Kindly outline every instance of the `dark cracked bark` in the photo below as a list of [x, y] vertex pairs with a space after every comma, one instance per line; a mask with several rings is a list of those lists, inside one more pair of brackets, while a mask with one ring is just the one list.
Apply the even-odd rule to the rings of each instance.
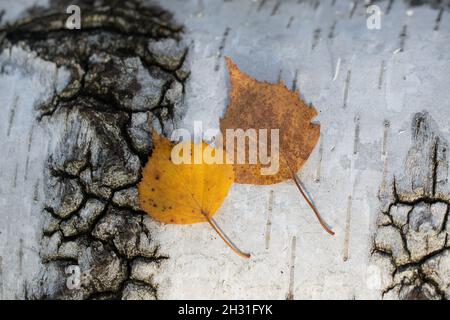
[[[184, 62], [188, 50], [181, 40], [182, 29], [172, 21], [170, 14], [158, 8], [142, 6], [138, 1], [89, 2], [53, 1], [48, 10], [34, 9], [26, 20], [20, 21], [2, 31], [2, 47], [22, 46], [37, 53], [41, 57], [71, 71], [71, 82], [62, 92], [54, 96], [51, 103], [39, 106], [40, 115], [49, 119], [52, 138], [46, 177], [46, 205], [43, 214], [44, 223], [41, 256], [45, 267], [42, 271], [41, 286], [33, 298], [91, 299], [152, 299], [157, 298], [157, 285], [139, 271], [145, 266], [156, 264], [167, 257], [159, 252], [158, 246], [144, 222], [148, 217], [139, 209], [135, 184], [140, 180], [140, 173], [151, 149], [151, 131], [153, 127], [167, 134], [171, 132], [175, 121], [181, 117], [184, 82], [188, 75]], [[81, 30], [69, 30], [63, 27], [68, 16], [65, 11], [69, 4], [78, 4], [81, 8]], [[81, 289], [69, 289], [67, 266], [80, 267]]]
[[450, 193], [448, 179], [448, 144], [439, 131], [436, 124], [427, 113], [420, 113], [415, 115], [412, 121], [412, 144], [406, 157], [403, 173], [395, 173], [389, 186], [380, 190], [380, 199], [382, 203], [382, 211], [378, 218], [372, 256], [377, 260], [387, 266], [392, 273], [391, 283], [383, 292], [384, 298], [417, 299], [450, 299], [450, 243], [449, 238], [450, 228], [449, 217]]
[[[427, 5], [435, 9], [450, 10], [450, 1], [448, 0], [401, 0], [405, 3], [412, 7], [422, 6], [423, 5]], [[392, 7], [396, 1], [397, 0], [389, 0], [387, 3], [387, 7], [386, 9], [387, 11], [391, 10]], [[373, 0], [366, 4], [366, 5], [386, 2], [385, 0]]]

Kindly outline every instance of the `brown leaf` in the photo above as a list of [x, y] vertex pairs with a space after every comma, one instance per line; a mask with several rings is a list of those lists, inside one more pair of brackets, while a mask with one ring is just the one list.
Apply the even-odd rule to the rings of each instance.
[[[224, 116], [220, 121], [220, 128], [226, 144], [226, 129], [268, 129], [268, 137], [270, 137], [270, 129], [279, 129], [279, 146], [280, 160], [278, 173], [271, 175], [261, 175], [261, 168], [269, 166], [261, 163], [259, 157], [257, 164], [235, 164], [235, 182], [240, 183], [262, 185], [272, 184], [284, 181], [288, 179], [293, 179], [302, 194], [315, 213], [320, 222], [327, 232], [334, 234], [322, 220], [317, 210], [308, 197], [303, 189], [300, 181], [296, 174], [306, 162], [318, 141], [320, 134], [320, 125], [311, 123], [317, 114], [315, 108], [307, 105], [302, 99], [299, 92], [293, 92], [286, 88], [283, 81], [277, 84], [259, 81], [240, 71], [228, 56], [226, 60], [231, 83], [230, 102]], [[247, 161], [249, 154], [248, 142], [245, 149]], [[271, 145], [269, 138], [266, 148], [270, 153]], [[235, 143], [235, 154], [237, 154], [237, 144]], [[263, 147], [260, 143], [259, 148]]]

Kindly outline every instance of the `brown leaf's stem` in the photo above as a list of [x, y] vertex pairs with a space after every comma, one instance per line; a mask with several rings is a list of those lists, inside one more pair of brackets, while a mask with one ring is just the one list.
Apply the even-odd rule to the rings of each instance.
[[310, 199], [301, 182], [295, 171], [292, 168], [283, 153], [281, 153], [281, 155], [292, 175], [292, 177], [297, 187], [309, 206], [313, 211], [320, 224], [324, 229], [325, 231], [331, 235], [335, 234], [328, 226], [322, 218], [319, 212], [316, 207]]
[[322, 218], [320, 214], [315, 206], [309, 198], [306, 192], [303, 187], [301, 182], [296, 173], [292, 173], [293, 175], [293, 179], [297, 187], [304, 198], [310, 207], [312, 209], [320, 224], [325, 230], [327, 232], [331, 235], [332, 235], [336, 234], [330, 229]]
[[221, 229], [212, 217], [211, 216], [210, 218], [208, 213], [202, 211], [202, 213], [205, 217], [208, 222], [211, 226], [221, 238], [232, 250], [234, 252], [243, 258], [250, 258], [250, 254], [241, 251], [228, 237]]

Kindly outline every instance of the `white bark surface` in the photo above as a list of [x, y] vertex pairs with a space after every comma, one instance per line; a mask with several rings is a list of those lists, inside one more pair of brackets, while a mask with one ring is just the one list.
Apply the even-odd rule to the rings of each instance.
[[[291, 295], [296, 299], [355, 299], [379, 298], [390, 277], [388, 268], [370, 261], [375, 222], [380, 209], [380, 202], [377, 197], [380, 186], [391, 174], [402, 171], [406, 154], [410, 146], [410, 130], [413, 113], [425, 110], [435, 119], [444, 137], [449, 135], [448, 121], [450, 96], [447, 89], [450, 69], [450, 21], [445, 11], [438, 30], [434, 30], [438, 11], [425, 7], [412, 8], [397, 0], [387, 14], [388, 1], [378, 3], [384, 12], [381, 18], [381, 30], [367, 30], [365, 8], [359, 1], [355, 9], [348, 1], [321, 1], [316, 8], [313, 1], [224, 1], [161, 1], [162, 6], [176, 13], [176, 17], [186, 26], [188, 37], [192, 39], [190, 77], [186, 93], [187, 114], [181, 126], [191, 128], [194, 120], [202, 120], [204, 128], [217, 128], [219, 118], [226, 109], [229, 86], [223, 56], [230, 56], [242, 70], [259, 80], [276, 82], [280, 76], [290, 88], [293, 84], [318, 111], [317, 121], [321, 122], [321, 140], [299, 175], [323, 216], [337, 234], [333, 238], [323, 231], [292, 181], [271, 186], [235, 185], [217, 216], [218, 222], [242, 248], [252, 253], [252, 258], [246, 262], [230, 252], [207, 225], [181, 226], [163, 226], [153, 223], [163, 251], [171, 257], [154, 273], [161, 298], [266, 298], [283, 299]], [[407, 29], [405, 40], [399, 37], [405, 25]]]
[[2, 155], [0, 162], [1, 173], [0, 180], [0, 203], [1, 207], [0, 224], [1, 228], [0, 239], [0, 299], [24, 299], [36, 284], [35, 279], [40, 269], [39, 246], [42, 224], [41, 212], [43, 204], [44, 169], [48, 153], [48, 143], [52, 133], [47, 130], [46, 122], [38, 123], [35, 107], [39, 104], [51, 100], [54, 94], [62, 89], [68, 84], [69, 74], [66, 70], [57, 68], [55, 64], [37, 58], [35, 54], [14, 46], [11, 51], [3, 51], [0, 55], [0, 63], [2, 70], [0, 78], [0, 99], [4, 116], [0, 117], [0, 130], [2, 137], [0, 144]]
[[[367, 30], [364, 4], [347, 1], [182, 1], [158, 1], [162, 7], [174, 13], [177, 21], [185, 26], [185, 38], [191, 43], [187, 62], [191, 73], [185, 87], [185, 116], [175, 126], [191, 129], [194, 121], [202, 120], [204, 129], [217, 128], [219, 119], [227, 106], [229, 85], [223, 57], [229, 55], [242, 70], [259, 80], [275, 82], [282, 78], [288, 86], [300, 91], [305, 100], [312, 103], [319, 113], [317, 120], [321, 125], [321, 139], [299, 175], [322, 215], [336, 233], [333, 238], [323, 231], [292, 181], [270, 186], [235, 185], [215, 218], [220, 225], [239, 246], [252, 254], [251, 260], [243, 260], [232, 253], [206, 224], [184, 226], [160, 224], [148, 218], [144, 222], [159, 245], [161, 253], [170, 257], [160, 263], [133, 269], [138, 277], [150, 278], [157, 287], [157, 297], [161, 299], [245, 299], [353, 299], [380, 299], [385, 288], [392, 285], [392, 266], [384, 260], [370, 259], [377, 228], [376, 221], [385, 203], [378, 198], [379, 190], [392, 184], [392, 176], [404, 173], [406, 155], [413, 144], [411, 126], [415, 113], [427, 111], [432, 120], [432, 131], [445, 140], [449, 137], [450, 97], [448, 86], [450, 70], [450, 21], [447, 11], [440, 12], [428, 6], [410, 7], [400, 1], [377, 1], [383, 12], [380, 30]], [[34, 109], [38, 103], [50, 98], [68, 82], [66, 72], [18, 48], [15, 53], [1, 52], [0, 97], [4, 116], [0, 118], [0, 148], [3, 152], [0, 162], [0, 283], [0, 298], [24, 298], [28, 294], [25, 288], [40, 286], [33, 281], [40, 269], [39, 251], [43, 174], [48, 155], [47, 144], [52, 133], [45, 130], [46, 123], [37, 123]], [[444, 275], [450, 268], [448, 259], [440, 264]], [[433, 260], [425, 267], [433, 269]], [[387, 297], [397, 299], [399, 293]]]

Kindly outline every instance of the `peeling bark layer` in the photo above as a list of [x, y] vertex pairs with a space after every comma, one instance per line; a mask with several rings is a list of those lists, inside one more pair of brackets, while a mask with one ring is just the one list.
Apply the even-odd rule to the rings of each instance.
[[[156, 243], [145, 224], [146, 214], [139, 210], [136, 185], [140, 178], [140, 172], [151, 149], [151, 128], [167, 134], [173, 130], [174, 121], [181, 117], [184, 82], [189, 74], [183, 64], [188, 49], [181, 41], [181, 27], [175, 24], [168, 13], [158, 8], [141, 6], [138, 1], [94, 2], [80, 1], [82, 30], [65, 30], [66, 7], [74, 1], [53, 1], [48, 11], [34, 10], [27, 19], [16, 23], [3, 31], [2, 48], [18, 46], [34, 51], [42, 58], [71, 70], [71, 82], [48, 103], [39, 106], [40, 117], [49, 119], [51, 138], [45, 187], [46, 200], [43, 212], [43, 228], [41, 256], [45, 267], [41, 272], [40, 288], [34, 293], [34, 298], [94, 299], [157, 299], [157, 287], [150, 274], [138, 271], [167, 258], [159, 251]], [[79, 280], [77, 272], [73, 268], [80, 268]]]
[[384, 298], [417, 299], [450, 299], [450, 244], [449, 239], [450, 225], [448, 221], [450, 200], [450, 195], [448, 181], [448, 144], [439, 131], [436, 124], [427, 113], [416, 113], [412, 121], [412, 144], [405, 159], [404, 172], [396, 173], [387, 187], [383, 187], [380, 192], [380, 198], [383, 204], [381, 213], [378, 218], [372, 257], [387, 266], [392, 274], [392, 282], [383, 292]]

